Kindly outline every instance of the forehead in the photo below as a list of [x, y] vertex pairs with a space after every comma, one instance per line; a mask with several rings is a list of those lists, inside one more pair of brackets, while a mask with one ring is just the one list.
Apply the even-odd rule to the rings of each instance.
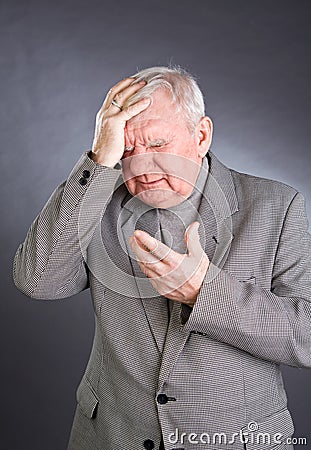
[[176, 110], [176, 105], [174, 105], [172, 101], [171, 94], [165, 89], [159, 89], [151, 95], [152, 101], [148, 108], [140, 113], [136, 116], [127, 121], [126, 128], [129, 131], [131, 131], [152, 126], [154, 127], [172, 124], [177, 120], [178, 114]]
[[173, 120], [168, 121], [163, 119], [156, 119], [148, 118], [150, 119], [141, 120], [126, 126], [125, 133], [125, 137], [128, 137], [130, 139], [140, 139], [161, 138], [168, 139], [176, 134], [178, 126]]

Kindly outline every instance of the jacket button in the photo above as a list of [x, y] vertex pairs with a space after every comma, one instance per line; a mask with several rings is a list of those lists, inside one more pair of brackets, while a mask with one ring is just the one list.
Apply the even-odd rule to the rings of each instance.
[[87, 179], [83, 177], [84, 178], [80, 178], [79, 181], [80, 185], [84, 186], [85, 185], [87, 184]]
[[88, 170], [84, 170], [82, 175], [83, 175], [84, 178], [89, 178], [90, 176], [90, 171]]
[[162, 405], [167, 403], [168, 402], [168, 398], [166, 394], [159, 394], [157, 397], [157, 402]]
[[150, 439], [148, 439], [144, 441], [143, 445], [146, 450], [153, 450], [154, 448], [154, 442]]

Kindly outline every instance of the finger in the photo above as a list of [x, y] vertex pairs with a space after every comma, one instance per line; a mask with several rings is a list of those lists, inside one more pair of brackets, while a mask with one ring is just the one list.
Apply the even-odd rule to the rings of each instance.
[[144, 248], [140, 245], [135, 237], [132, 236], [128, 238], [129, 244], [130, 242], [131, 247], [137, 258], [138, 262], [146, 263], [151, 265], [156, 263], [160, 260], [154, 255], [149, 250]]
[[153, 270], [153, 265], [150, 266], [140, 261], [138, 261], [138, 264], [141, 270], [148, 278], [152, 278], [152, 279], [161, 277]]
[[147, 97], [122, 110], [118, 115], [118, 117], [126, 122], [127, 121], [133, 117], [137, 115], [146, 109], [147, 109], [150, 104], [151, 100], [151, 99]]
[[169, 264], [177, 261], [176, 257], [177, 256], [175, 252], [164, 244], [158, 240], [152, 237], [147, 233], [143, 231], [139, 230], [135, 230], [134, 235], [136, 240], [140, 246], [146, 249], [159, 260], [164, 260], [162, 261]]
[[120, 81], [109, 90], [104, 101], [103, 106], [104, 107], [108, 107], [111, 103], [112, 99], [120, 92], [124, 89], [129, 86], [135, 81], [135, 77], [129, 77]]
[[[114, 100], [116, 102], [121, 106], [123, 106], [129, 98], [137, 92], [143, 87], [146, 85], [146, 81], [139, 81], [141, 82], [136, 82], [132, 84], [118, 93], [114, 95], [114, 96], [111, 100], [111, 102]], [[116, 106], [112, 104], [114, 103], [110, 103], [110, 106]], [[109, 104], [107, 104], [107, 107], [109, 107]]]
[[[160, 263], [159, 263], [154, 266], [154, 265], [150, 266], [145, 264], [141, 262], [138, 262], [139, 266], [141, 270], [150, 280], [155, 288], [158, 292], [163, 291], [164, 293], [172, 291], [175, 287], [168, 286], [163, 280], [164, 278], [167, 274], [162, 271], [157, 271], [153, 270], [156, 266], [157, 268]], [[162, 264], [162, 268], [163, 270], [163, 266]]]
[[201, 254], [203, 250], [200, 242], [199, 229], [200, 225], [199, 222], [193, 222], [187, 229], [185, 233], [185, 241], [188, 251], [189, 256], [195, 255], [199, 255]]
[[129, 98], [146, 85], [146, 81], [142, 80], [137, 83], [135, 78], [130, 78], [125, 80], [131, 80], [129, 85], [127, 82], [126, 84], [122, 83], [118, 86], [118, 84], [114, 87], [110, 89], [101, 108], [100, 112], [107, 109], [112, 105], [115, 107], [112, 103], [113, 100], [117, 102], [121, 107], [125, 102]]

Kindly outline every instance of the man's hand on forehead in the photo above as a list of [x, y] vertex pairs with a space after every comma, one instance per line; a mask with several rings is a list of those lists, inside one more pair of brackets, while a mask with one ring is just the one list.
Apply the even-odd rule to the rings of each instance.
[[150, 105], [150, 98], [145, 98], [123, 109], [123, 106], [129, 98], [146, 85], [146, 81], [142, 81], [135, 83], [135, 78], [126, 78], [118, 83], [109, 90], [101, 107], [96, 116], [96, 123], [91, 155], [93, 160], [99, 164], [113, 168], [122, 157], [124, 150], [124, 132], [127, 121], [144, 111]]

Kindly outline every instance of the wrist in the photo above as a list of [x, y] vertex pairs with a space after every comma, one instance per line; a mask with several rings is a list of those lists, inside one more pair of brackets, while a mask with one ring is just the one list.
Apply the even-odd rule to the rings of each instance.
[[89, 158], [97, 164], [107, 167], [113, 168], [114, 167], [116, 163], [114, 163], [105, 159], [104, 159], [97, 153], [92, 150], [90, 150], [88, 154]]
[[117, 160], [117, 162], [110, 162], [106, 160], [103, 160], [98, 154], [91, 150], [87, 153], [87, 154], [90, 159], [97, 164], [102, 166], [105, 167], [119, 169], [121, 168], [120, 163], [119, 165]]

